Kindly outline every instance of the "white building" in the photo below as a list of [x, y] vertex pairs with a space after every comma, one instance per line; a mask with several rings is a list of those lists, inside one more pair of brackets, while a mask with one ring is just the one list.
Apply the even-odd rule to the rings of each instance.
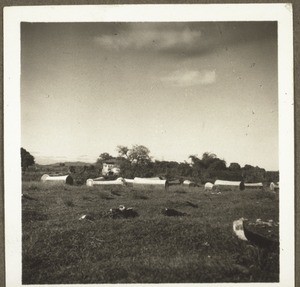
[[108, 159], [110, 160], [106, 160], [103, 164], [102, 173], [102, 175], [118, 175], [120, 172], [120, 168], [119, 164], [118, 164], [116, 159]]

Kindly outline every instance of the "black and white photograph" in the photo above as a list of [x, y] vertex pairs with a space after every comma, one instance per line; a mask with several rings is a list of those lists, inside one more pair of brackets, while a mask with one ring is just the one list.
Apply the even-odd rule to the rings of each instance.
[[294, 243], [293, 180], [293, 100], [291, 7], [283, 4], [247, 5], [220, 5], [115, 5], [48, 7], [14, 7], [6, 9], [4, 47], [5, 85], [5, 163], [6, 262], [7, 286], [25, 285], [167, 283], [231, 283], [272, 283], [276, 286], [293, 286]]

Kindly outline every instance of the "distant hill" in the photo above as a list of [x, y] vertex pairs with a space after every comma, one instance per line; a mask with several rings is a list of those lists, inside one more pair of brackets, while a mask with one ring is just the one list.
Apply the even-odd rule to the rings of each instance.
[[90, 163], [86, 162], [76, 161], [74, 162], [65, 162], [63, 163], [67, 166], [73, 166], [71, 165], [76, 166], [82, 166], [87, 165], [85, 166], [93, 165], [96, 163], [92, 163], [88, 162]]
[[36, 164], [37, 167], [44, 167], [42, 168], [50, 167], [48, 168], [53, 167], [61, 167], [62, 165], [63, 163], [63, 165], [68, 167], [71, 166], [89, 166], [94, 164], [96, 163], [90, 163], [78, 161], [74, 161], [76, 162], [61, 162], [50, 164]]

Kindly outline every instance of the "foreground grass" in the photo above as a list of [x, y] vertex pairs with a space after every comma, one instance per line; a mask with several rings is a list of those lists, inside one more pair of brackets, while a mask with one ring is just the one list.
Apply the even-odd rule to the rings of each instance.
[[[168, 192], [156, 191], [134, 191], [129, 188], [102, 189], [98, 187], [80, 187], [43, 185], [37, 182], [23, 183], [23, 193], [37, 200], [23, 199], [23, 260], [23, 284], [112, 283], [143, 283], [232, 282], [279, 282], [279, 252], [267, 252], [238, 239], [232, 232], [232, 221], [243, 216], [253, 222], [257, 219], [278, 221], [278, 196], [267, 192], [253, 190], [241, 192], [237, 191], [228, 191], [217, 194], [205, 193], [202, 188], [192, 188], [172, 187]], [[130, 219], [112, 219], [105, 216], [110, 208], [117, 207], [121, 204], [133, 208], [139, 213], [138, 217]], [[172, 208], [187, 213], [187, 216], [174, 218], [165, 216], [160, 212], [165, 207]], [[90, 214], [95, 221], [78, 220], [82, 214]]]

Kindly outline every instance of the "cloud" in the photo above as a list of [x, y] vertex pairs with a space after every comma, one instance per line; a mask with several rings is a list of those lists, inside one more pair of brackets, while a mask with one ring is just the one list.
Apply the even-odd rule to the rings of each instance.
[[271, 22], [266, 21], [262, 22], [185, 22], [157, 23], [153, 22], [149, 23], [117, 23], [101, 24], [102, 26], [97, 29], [97, 34], [93, 34], [94, 43], [100, 47], [105, 49], [117, 51], [133, 50], [134, 51], [154, 51], [165, 52], [168, 56], [185, 57], [195, 57], [204, 56], [221, 51], [226, 51], [234, 46], [243, 45], [254, 42], [268, 41], [276, 45], [277, 33], [277, 27], [276, 22]]
[[164, 82], [169, 84], [173, 86], [182, 87], [186, 87], [198, 85], [204, 85], [213, 84], [216, 80], [216, 74], [215, 70], [192, 70], [182, 71], [178, 70], [173, 72], [167, 76], [160, 79]]
[[201, 37], [201, 30], [194, 30], [187, 26], [182, 25], [180, 26], [176, 25], [172, 27], [155, 25], [149, 26], [141, 25], [131, 29], [123, 30], [114, 33], [94, 37], [94, 41], [100, 46], [106, 49], [122, 50], [126, 49], [141, 50], [141, 49], [162, 50], [176, 49], [184, 47], [188, 49], [196, 45]]

